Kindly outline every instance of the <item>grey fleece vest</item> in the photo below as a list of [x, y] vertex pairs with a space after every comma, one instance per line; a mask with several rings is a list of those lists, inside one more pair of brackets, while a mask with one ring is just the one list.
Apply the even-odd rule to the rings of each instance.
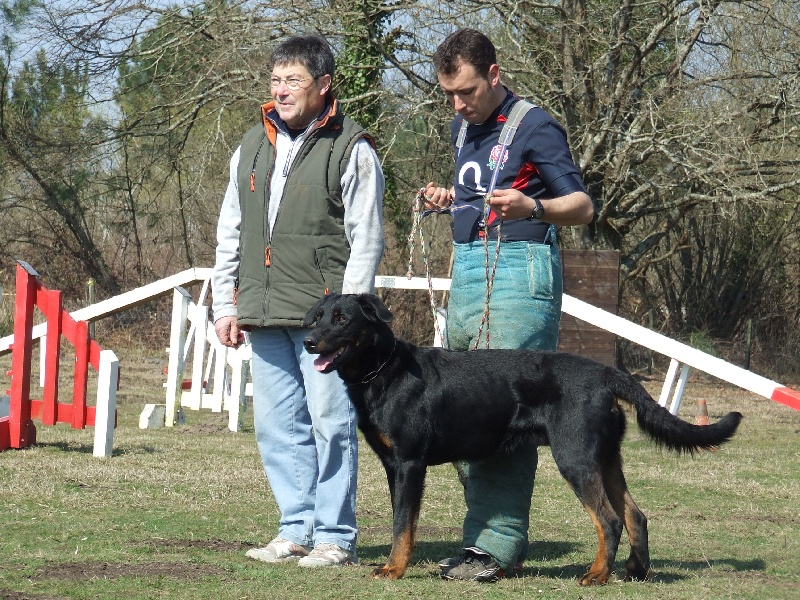
[[350, 248], [345, 235], [341, 180], [355, 143], [366, 134], [358, 124], [340, 114], [329, 118], [327, 123], [310, 134], [293, 161], [271, 236], [268, 223], [269, 199], [269, 181], [275, 167], [275, 148], [267, 138], [264, 125], [260, 124], [246, 132], [241, 145], [238, 178], [241, 215], [239, 280], [236, 300], [239, 325], [247, 327], [300, 326], [307, 311], [327, 292], [341, 292], [345, 268], [350, 255]]

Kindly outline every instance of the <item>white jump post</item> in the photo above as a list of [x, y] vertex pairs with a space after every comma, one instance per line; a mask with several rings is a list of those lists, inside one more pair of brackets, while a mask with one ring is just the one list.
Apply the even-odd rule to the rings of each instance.
[[189, 302], [188, 313], [190, 321], [190, 328], [186, 339], [183, 353], [184, 359], [184, 366], [188, 354], [185, 350], [193, 343], [191, 379], [191, 386], [187, 393], [181, 395], [181, 404], [193, 410], [200, 410], [203, 405], [203, 395], [206, 381], [203, 377], [203, 363], [206, 352], [206, 341], [208, 321], [208, 307], [203, 304], [203, 300], [208, 282], [206, 282], [200, 296], [200, 301], [196, 304]]
[[[193, 343], [192, 363], [190, 388], [181, 392], [181, 405], [193, 410], [210, 409], [214, 412], [229, 411], [228, 428], [232, 431], [237, 431], [243, 426], [243, 418], [247, 403], [246, 396], [252, 394], [252, 385], [248, 382], [251, 351], [248, 338], [246, 343], [234, 349], [222, 345], [218, 340], [214, 327], [209, 318], [209, 308], [205, 303], [210, 287], [210, 277], [204, 281], [197, 304], [189, 301], [186, 313], [189, 322], [189, 331], [184, 340], [181, 352], [184, 358], [183, 371], [188, 357], [187, 347]], [[183, 319], [183, 311], [175, 309], [173, 313], [173, 319]], [[181, 330], [174, 323], [175, 330]]]
[[243, 420], [247, 396], [252, 396], [252, 383], [247, 382], [250, 376], [250, 364], [252, 356], [252, 347], [248, 339], [245, 343], [234, 349], [227, 348], [226, 359], [227, 364], [230, 368], [230, 381], [222, 385], [224, 397], [224, 403], [223, 408], [229, 412], [229, 430], [238, 431], [243, 425]]
[[[209, 319], [209, 309], [205, 302], [210, 288], [210, 274], [205, 278], [197, 304], [193, 302], [189, 293], [181, 287], [176, 287], [173, 294], [173, 305], [170, 330], [169, 362], [168, 360], [165, 405], [147, 404], [140, 417], [140, 428], [171, 426], [184, 422], [183, 407], [193, 410], [209, 409], [213, 412], [229, 411], [228, 428], [232, 431], [238, 431], [242, 426], [248, 395], [252, 395], [252, 385], [249, 381], [249, 364], [251, 356], [249, 341], [235, 349], [225, 347], [218, 341], [215, 330]], [[186, 372], [191, 371], [191, 378], [184, 381]]]
[[[206, 325], [206, 338], [208, 341], [208, 356], [206, 360], [206, 367], [204, 373], [204, 379], [211, 387], [208, 402], [212, 412], [221, 412], [225, 404], [225, 384], [227, 375], [228, 355], [228, 348], [222, 345], [217, 338], [213, 324], [209, 322]], [[192, 384], [194, 388], [194, 382]]]
[[170, 342], [166, 389], [165, 426], [171, 427], [178, 423], [181, 415], [182, 385], [182, 379], [185, 363], [184, 351], [186, 346], [187, 334], [187, 320], [191, 298], [190, 294], [181, 287], [175, 287], [173, 295], [173, 304], [170, 334]]
[[659, 404], [664, 407], [667, 407], [667, 403], [670, 391], [672, 390], [679, 366], [681, 369], [680, 376], [676, 385], [669, 410], [673, 415], [677, 415], [680, 408], [683, 394], [685, 390], [690, 370], [688, 365], [683, 365], [677, 360], [672, 358], [668, 370], [659, 399]]
[[95, 420], [95, 430], [93, 452], [94, 457], [110, 457], [112, 454], [117, 402], [117, 392], [119, 380], [119, 360], [112, 350], [101, 350], [99, 361], [97, 398]]

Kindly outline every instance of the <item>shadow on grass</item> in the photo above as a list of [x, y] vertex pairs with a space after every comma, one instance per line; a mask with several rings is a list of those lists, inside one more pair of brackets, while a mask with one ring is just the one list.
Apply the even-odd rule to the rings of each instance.
[[[756, 571], [763, 572], [766, 568], [766, 563], [762, 560], [754, 560], [746, 561], [722, 558], [705, 561], [680, 561], [656, 560], [651, 562], [652, 574], [650, 581], [668, 584], [683, 581], [692, 577], [688, 572], [695, 573], [717, 567], [722, 567], [735, 572], [749, 572]], [[583, 576], [590, 565], [588, 560], [585, 564], [575, 564], [551, 566], [538, 566], [536, 561], [527, 561], [522, 576], [541, 577], [555, 579], [577, 579]], [[620, 561], [618, 556], [615, 566], [616, 577], [621, 580], [624, 576], [624, 563]]]
[[85, 444], [73, 442], [66, 442], [62, 441], [60, 442], [37, 442], [29, 447], [34, 448], [39, 448], [47, 450], [55, 450], [73, 453], [93, 454], [93, 446]]
[[[458, 542], [448, 542], [422, 541], [417, 543], [413, 553], [412, 563], [431, 562], [436, 563], [442, 559], [447, 557], [458, 556], [461, 552], [461, 547]], [[546, 561], [555, 560], [579, 550], [580, 545], [572, 542], [552, 541], [537, 541], [535, 544], [537, 560]], [[391, 549], [391, 545], [365, 545], [359, 544], [358, 549], [359, 560], [370, 564], [383, 565]]]
[[[587, 555], [586, 563], [572, 564], [542, 564], [556, 561], [580, 550], [582, 545], [573, 542], [561, 541], [537, 541], [532, 543], [535, 549], [534, 557], [527, 560], [521, 573], [522, 577], [538, 577], [563, 580], [578, 579], [585, 574], [590, 565], [592, 556]], [[653, 572], [652, 581], [663, 583], [675, 583], [688, 579], [691, 573], [717, 568], [738, 572], [765, 571], [766, 563], [762, 560], [739, 560], [731, 558], [711, 558], [706, 561], [684, 561], [654, 560], [651, 564]], [[412, 566], [424, 566], [424, 563], [435, 563], [446, 557], [457, 556], [461, 551], [460, 544], [451, 542], [419, 542], [415, 548], [411, 563]], [[358, 552], [360, 561], [363, 566], [383, 566], [391, 549], [390, 545], [385, 545], [359, 545]], [[618, 579], [624, 578], [624, 561], [627, 555], [621, 552], [615, 564]]]
[[653, 580], [664, 583], [670, 583], [684, 580], [688, 577], [681, 571], [697, 572], [719, 567], [734, 572], [750, 572], [755, 571], [762, 572], [766, 570], [766, 562], [760, 559], [750, 560], [739, 560], [731, 558], [711, 558], [706, 561], [681, 561], [655, 560], [650, 564], [653, 571]]

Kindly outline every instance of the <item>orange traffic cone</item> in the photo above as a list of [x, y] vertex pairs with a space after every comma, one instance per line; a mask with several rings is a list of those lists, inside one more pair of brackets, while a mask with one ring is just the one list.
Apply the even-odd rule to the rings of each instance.
[[695, 419], [695, 425], [709, 425], [709, 419], [706, 401], [703, 399], [699, 399], [697, 402], [697, 407]]

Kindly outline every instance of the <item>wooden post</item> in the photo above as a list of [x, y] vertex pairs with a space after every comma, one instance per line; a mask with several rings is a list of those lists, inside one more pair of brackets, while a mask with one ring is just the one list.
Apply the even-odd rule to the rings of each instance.
[[186, 324], [191, 297], [187, 291], [180, 287], [175, 287], [173, 294], [173, 305], [171, 321], [170, 342], [166, 392], [166, 403], [165, 426], [171, 427], [178, 423], [181, 409], [182, 381], [185, 366], [184, 353], [187, 331]]
[[40, 366], [44, 376], [42, 414], [41, 419], [43, 424], [50, 426], [55, 425], [57, 421], [57, 410], [60, 352], [60, 341], [62, 333], [62, 291], [48, 291], [46, 295], [47, 304], [44, 310], [48, 326], [44, 342], [39, 342], [44, 344], [44, 361]]
[[89, 354], [89, 340], [88, 325], [85, 321], [78, 321], [75, 325], [75, 337], [74, 342], [75, 352], [74, 382], [71, 427], [83, 429], [87, 422], [86, 399], [88, 380]]
[[119, 379], [119, 360], [111, 350], [101, 350], [99, 360], [97, 402], [94, 427], [95, 431], [93, 451], [93, 457], [108, 457], [112, 456], [114, 430], [116, 419], [116, 402]]
[[12, 376], [10, 400], [9, 442], [11, 448], [20, 449], [35, 443], [35, 428], [31, 419], [30, 388], [30, 379], [32, 348], [33, 309], [35, 300], [38, 274], [31, 266], [22, 261], [18, 261], [16, 279], [16, 293], [14, 327], [14, 339], [12, 353]]
[[[90, 278], [87, 283], [87, 298], [89, 307], [95, 303], [96, 293], [95, 286], [96, 288], [96, 283], [94, 279]], [[95, 326], [94, 322], [89, 322], [89, 334], [92, 339], [96, 338], [95, 337]]]
[[[191, 375], [191, 388], [189, 393], [188, 406], [194, 410], [200, 410], [202, 406], [202, 399], [205, 392], [203, 364], [206, 353], [208, 324], [208, 307], [199, 302], [196, 306], [190, 304], [189, 311], [192, 320], [193, 340], [193, 357]], [[187, 338], [187, 345], [190, 339]]]

